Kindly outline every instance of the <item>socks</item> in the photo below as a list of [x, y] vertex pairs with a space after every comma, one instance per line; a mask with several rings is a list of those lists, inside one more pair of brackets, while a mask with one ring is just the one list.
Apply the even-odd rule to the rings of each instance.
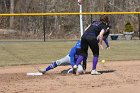
[[56, 62], [54, 62], [48, 66], [45, 70], [46, 71], [48, 71], [58, 66]]
[[92, 70], [96, 70], [96, 66], [98, 61], [98, 57], [96, 56], [94, 56], [92, 64]]
[[83, 59], [83, 56], [79, 55], [78, 59], [77, 59], [76, 64], [78, 67], [79, 63], [80, 65]]

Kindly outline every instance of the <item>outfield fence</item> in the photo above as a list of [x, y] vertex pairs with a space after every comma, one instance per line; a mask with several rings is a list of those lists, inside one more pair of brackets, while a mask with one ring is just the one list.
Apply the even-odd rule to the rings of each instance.
[[[139, 27], [139, 21], [138, 14], [140, 14], [140, 12], [98, 12], [92, 13], [94, 12], [88, 13], [83, 13], [85, 12], [81, 13], [27, 13], [9, 14], [0, 14], [0, 18], [1, 22], [0, 27], [0, 36], [1, 40], [39, 40], [44, 41], [42, 40], [57, 39], [78, 39], [80, 38], [80, 34], [79, 15], [82, 14], [83, 16], [84, 29], [92, 20], [96, 20], [100, 15], [104, 14], [108, 14], [110, 18], [110, 21], [112, 26], [111, 33], [116, 34], [122, 34], [125, 28], [124, 28], [126, 23], [129, 22], [132, 24], [135, 36], [138, 37]], [[11, 22], [11, 17], [13, 17], [12, 27], [10, 26]], [[118, 17], [117, 18], [117, 19], [114, 18]], [[124, 21], [121, 20], [123, 19]]]
[[[114, 0], [83, 0], [83, 12], [79, 14], [79, 7], [77, 3], [77, 0], [59, 0], [59, 2], [56, 0], [17, 0], [19, 1], [11, 0], [1, 0], [0, 3], [0, 9], [1, 7], [0, 14], [0, 40], [29, 40], [42, 41], [56, 39], [79, 39], [80, 37], [80, 22], [79, 15], [83, 15], [83, 25], [85, 29], [89, 24], [90, 24], [92, 20], [96, 20], [101, 16], [99, 15], [105, 14], [109, 15], [110, 21], [112, 27], [111, 32], [111, 34], [123, 34], [125, 28], [124, 27], [127, 22], [129, 22], [133, 25], [134, 36], [138, 37], [140, 29], [140, 19], [139, 4], [137, 1], [129, 3], [121, 0], [116, 1]], [[102, 6], [103, 7], [98, 7], [98, 6]]]

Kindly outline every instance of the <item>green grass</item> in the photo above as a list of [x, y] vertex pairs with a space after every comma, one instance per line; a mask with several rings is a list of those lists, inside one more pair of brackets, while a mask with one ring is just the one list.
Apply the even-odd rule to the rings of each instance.
[[127, 41], [123, 40], [125, 41], [111, 41], [110, 44], [111, 48], [109, 50], [101, 51], [100, 50], [101, 55], [100, 58], [103, 59], [103, 58], [107, 60], [140, 60], [140, 40]]
[[[54, 42], [0, 42], [0, 52], [1, 50], [0, 57], [0, 66], [14, 65], [29, 64], [34, 64], [47, 63], [51, 63], [51, 61], [53, 61], [65, 56], [65, 55], [69, 53], [70, 48], [77, 42], [75, 41], [66, 41], [58, 42], [52, 41]], [[100, 50], [100, 58], [99, 60], [103, 59], [108, 60], [140, 60], [140, 40], [134, 40], [130, 41], [110, 41], [110, 46], [112, 47], [108, 50]], [[89, 56], [88, 61], [91, 61], [92, 59], [92, 54], [89, 48]]]

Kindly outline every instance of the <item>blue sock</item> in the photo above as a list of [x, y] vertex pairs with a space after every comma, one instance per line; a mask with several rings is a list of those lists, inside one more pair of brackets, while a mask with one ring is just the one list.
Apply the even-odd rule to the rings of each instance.
[[77, 67], [80, 63], [81, 65], [82, 59], [83, 61], [83, 56], [80, 55], [77, 60], [76, 63]]
[[98, 56], [94, 56], [92, 64], [93, 66], [92, 65], [92, 70], [96, 70], [96, 66], [98, 61]]
[[58, 66], [56, 62], [54, 62], [48, 66], [45, 70], [46, 71], [48, 71]]

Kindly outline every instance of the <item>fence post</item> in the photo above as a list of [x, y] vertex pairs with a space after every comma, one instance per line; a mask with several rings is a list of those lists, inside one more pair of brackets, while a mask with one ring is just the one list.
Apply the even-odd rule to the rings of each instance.
[[93, 18], [91, 13], [90, 21], [91, 19], [91, 23], [92, 25]]
[[139, 40], [140, 38], [140, 14], [138, 14], [138, 18], [139, 24]]
[[43, 27], [44, 39], [44, 43], [46, 40], [46, 19], [44, 15], [43, 18]]

